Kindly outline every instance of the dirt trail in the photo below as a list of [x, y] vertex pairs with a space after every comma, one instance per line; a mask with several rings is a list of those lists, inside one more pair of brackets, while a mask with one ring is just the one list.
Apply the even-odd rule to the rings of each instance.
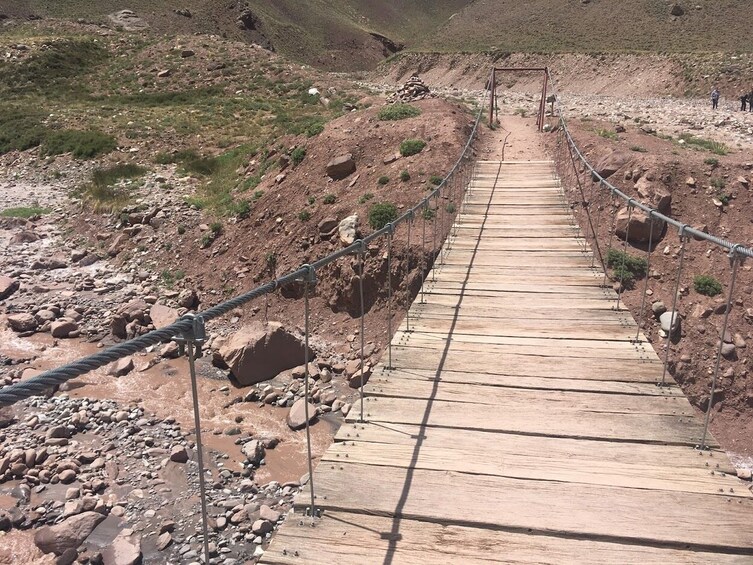
[[485, 136], [485, 142], [479, 155], [482, 160], [502, 160], [531, 161], [547, 159], [546, 152], [541, 136], [537, 131], [535, 118], [528, 118], [512, 115], [501, 116], [501, 126]]

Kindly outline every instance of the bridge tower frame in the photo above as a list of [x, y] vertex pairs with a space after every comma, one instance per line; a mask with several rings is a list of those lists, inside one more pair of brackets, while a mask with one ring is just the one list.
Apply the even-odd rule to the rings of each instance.
[[498, 120], [498, 109], [496, 103], [497, 73], [522, 72], [539, 72], [543, 73], [542, 89], [537, 118], [537, 127], [540, 133], [543, 129], [546, 109], [547, 94], [549, 77], [549, 71], [548, 67], [493, 67], [491, 75], [489, 88], [490, 94], [489, 122], [490, 126], [495, 123], [495, 111], [497, 112], [496, 116]]

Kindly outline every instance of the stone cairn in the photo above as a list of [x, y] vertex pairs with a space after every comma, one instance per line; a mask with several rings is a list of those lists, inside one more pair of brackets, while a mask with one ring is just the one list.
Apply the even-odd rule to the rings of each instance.
[[413, 74], [402, 87], [397, 90], [388, 100], [390, 103], [399, 102], [409, 102], [421, 100], [435, 96], [426, 85], [417, 74]]

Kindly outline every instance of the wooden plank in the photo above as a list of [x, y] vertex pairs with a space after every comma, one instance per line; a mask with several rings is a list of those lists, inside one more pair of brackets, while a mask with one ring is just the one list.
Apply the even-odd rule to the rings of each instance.
[[[365, 402], [364, 417], [367, 421], [419, 425], [426, 420], [425, 425], [459, 429], [470, 429], [562, 437], [626, 441], [637, 443], [661, 443], [694, 446], [700, 442], [703, 428], [701, 421], [692, 416], [661, 413], [654, 414], [639, 412], [621, 411], [619, 405], [615, 406], [615, 412], [584, 409], [571, 409], [566, 406], [539, 401], [532, 405], [523, 406], [510, 402], [497, 405], [436, 400], [429, 401], [400, 398], [382, 398], [377, 401]], [[345, 421], [357, 421], [360, 416], [358, 409], [353, 409]]]
[[[563, 333], [560, 319], [553, 323], [544, 319], [532, 320], [523, 320], [509, 319], [501, 324], [497, 321], [492, 320], [459, 318], [455, 320], [448, 320], [425, 318], [421, 318], [414, 321], [410, 329], [415, 333], [445, 334], [452, 329], [452, 339], [479, 337], [481, 343], [489, 343], [490, 333], [495, 332], [496, 336], [543, 337], [560, 338]], [[567, 329], [568, 339], [618, 340], [629, 341], [635, 337], [635, 329], [621, 325], [618, 321], [599, 321], [595, 322], [582, 322]]]
[[[416, 330], [412, 323], [409, 334], [402, 331], [396, 333], [397, 341], [415, 341], [420, 339], [426, 342], [450, 342], [454, 344], [474, 345], [478, 347], [465, 347], [467, 351], [485, 350], [490, 351], [496, 346], [512, 345], [518, 347], [520, 351], [529, 351], [525, 348], [537, 348], [538, 352], [551, 355], [555, 352], [560, 355], [563, 349], [573, 350], [582, 349], [590, 352], [589, 357], [597, 357], [597, 349], [602, 356], [608, 350], [610, 356], [616, 353], [622, 353], [634, 359], [633, 351], [648, 351], [647, 347], [634, 345], [626, 341], [600, 339], [559, 337], [535, 337], [496, 335], [476, 335], [459, 333], [448, 336], [446, 332], [435, 332], [424, 330]], [[490, 347], [479, 347], [482, 345]]]
[[[423, 397], [419, 393], [422, 389], [409, 381], [419, 381], [424, 386], [438, 379], [444, 384], [450, 383], [468, 385], [481, 385], [494, 387], [545, 390], [592, 392], [646, 396], [671, 397], [686, 398], [679, 386], [673, 385], [658, 388], [654, 382], [626, 382], [607, 378], [588, 379], [564, 378], [554, 371], [546, 376], [525, 376], [517, 374], [487, 373], [443, 370], [439, 378], [435, 372], [424, 370], [395, 369], [389, 370], [381, 364], [374, 369], [368, 390], [370, 395], [399, 395], [416, 398]], [[385, 385], [390, 385], [394, 390]]]
[[[731, 497], [753, 498], [746, 485], [735, 476], [718, 473], [712, 474], [700, 461], [693, 467], [679, 468], [666, 459], [658, 464], [637, 463], [633, 461], [617, 463], [595, 457], [590, 460], [577, 460], [566, 453], [527, 452], [523, 454], [501, 447], [500, 442], [494, 441], [480, 449], [456, 447], [455, 441], [447, 446], [430, 446], [421, 444], [420, 448], [410, 445], [381, 444], [377, 446], [367, 442], [337, 442], [321, 459], [322, 466], [325, 470], [328, 463], [337, 464], [343, 461], [375, 467], [390, 467], [417, 469], [546, 481], [556, 481], [580, 484], [719, 495], [720, 491]], [[633, 451], [640, 450], [640, 446], [631, 446]]]
[[260, 563], [271, 565], [330, 565], [334, 563], [355, 564], [428, 565], [443, 563], [457, 565], [490, 563], [557, 565], [602, 565], [606, 563], [636, 563], [674, 565], [750, 565], [750, 556], [712, 553], [575, 539], [492, 530], [344, 512], [328, 511], [313, 529], [309, 520], [289, 519], [266, 551]]
[[524, 455], [572, 459], [583, 467], [590, 467], [593, 461], [602, 461], [617, 465], [637, 465], [659, 467], [668, 464], [678, 469], [705, 470], [711, 478], [710, 470], [735, 477], [735, 470], [724, 452], [718, 449], [702, 451], [687, 447], [656, 444], [643, 444], [583, 439], [558, 438], [542, 436], [533, 436], [485, 431], [384, 423], [375, 424], [365, 423], [345, 423], [338, 430], [335, 437], [336, 442], [365, 442], [411, 446], [416, 446], [417, 439], [421, 439], [421, 446], [453, 449], [457, 448], [475, 450], [481, 453], [493, 445], [507, 452]]
[[[510, 529], [585, 538], [652, 545], [662, 544], [706, 550], [742, 551], [753, 556], [753, 534], [749, 528], [753, 517], [753, 499], [702, 494], [587, 485], [475, 475], [460, 476], [453, 472], [404, 469], [381, 467], [377, 472], [370, 466], [340, 462], [340, 465], [324, 465], [315, 482], [319, 502], [325, 510], [346, 511], [496, 529]], [[307, 486], [298, 498], [298, 505], [307, 504]], [[472, 488], [457, 488], [466, 482], [472, 483]]]
[[696, 413], [685, 397], [665, 395], [646, 395], [606, 393], [602, 391], [563, 391], [551, 388], [547, 389], [507, 388], [480, 384], [447, 382], [443, 378], [423, 381], [412, 379], [403, 383], [396, 379], [387, 379], [379, 377], [370, 382], [368, 397], [378, 397], [368, 402], [372, 407], [380, 398], [433, 400], [496, 406], [502, 409], [513, 409], [517, 406], [524, 406], [533, 410], [550, 408], [555, 409], [598, 412], [644, 414], [660, 414], [693, 417]]

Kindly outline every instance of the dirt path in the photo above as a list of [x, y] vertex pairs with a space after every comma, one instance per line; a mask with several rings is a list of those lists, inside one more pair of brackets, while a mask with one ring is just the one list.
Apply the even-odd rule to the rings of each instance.
[[479, 156], [483, 160], [505, 160], [528, 161], [542, 160], [546, 159], [546, 151], [541, 136], [537, 131], [535, 118], [526, 118], [514, 115], [505, 115], [500, 118], [501, 125], [487, 136]]

